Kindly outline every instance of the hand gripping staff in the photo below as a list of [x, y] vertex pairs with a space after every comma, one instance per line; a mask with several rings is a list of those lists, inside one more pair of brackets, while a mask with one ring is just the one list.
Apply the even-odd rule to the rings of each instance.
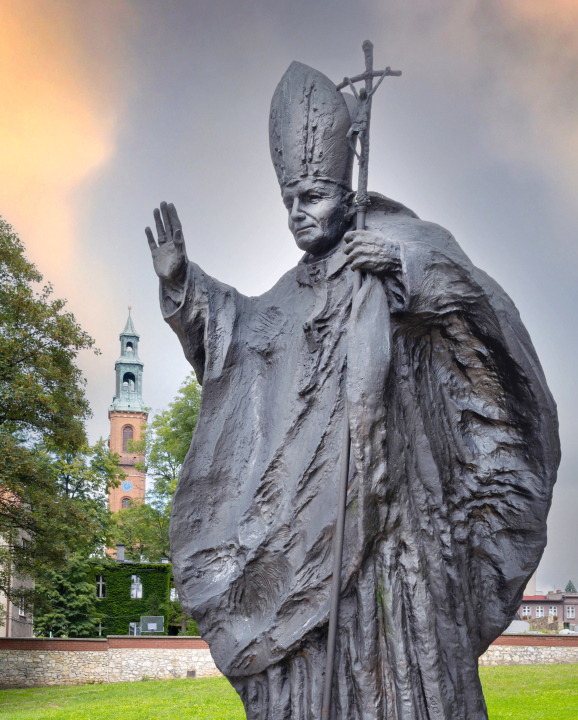
[[[366, 72], [351, 78], [346, 78], [336, 87], [339, 91], [349, 86], [357, 102], [357, 114], [348, 133], [349, 138], [358, 159], [358, 187], [356, 197], [356, 228], [364, 231], [366, 212], [370, 202], [367, 190], [370, 126], [372, 97], [384, 78], [388, 76], [400, 76], [402, 71], [392, 71], [389, 66], [383, 71], [373, 71], [373, 44], [367, 39], [362, 46], [365, 58]], [[337, 513], [333, 546], [333, 565], [326, 665], [321, 716], [321, 720], [329, 720], [330, 714], [341, 587], [341, 575], [351, 443], [349, 423], [346, 406], [343, 434]], [[360, 288], [362, 279], [360, 271], [355, 271], [353, 287], [353, 299]], [[354, 84], [363, 80], [366, 84], [358, 92]], [[379, 78], [374, 87], [373, 83], [374, 78]], [[356, 148], [359, 140], [359, 153]]]

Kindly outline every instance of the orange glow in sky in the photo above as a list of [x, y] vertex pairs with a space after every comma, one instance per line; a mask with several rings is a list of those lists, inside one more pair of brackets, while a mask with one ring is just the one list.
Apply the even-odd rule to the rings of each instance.
[[15, 228], [25, 242], [30, 259], [38, 263], [48, 278], [56, 268], [65, 269], [70, 257], [75, 235], [75, 221], [71, 195], [77, 187], [108, 160], [114, 151], [114, 123], [84, 77], [82, 50], [77, 43], [63, 4], [30, 0], [1, 0], [0, 5], [0, 160], [0, 212]]

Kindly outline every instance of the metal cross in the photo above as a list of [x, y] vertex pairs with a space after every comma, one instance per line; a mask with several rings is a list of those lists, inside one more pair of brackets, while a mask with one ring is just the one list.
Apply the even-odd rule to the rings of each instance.
[[[372, 98], [384, 78], [390, 76], [399, 77], [403, 73], [399, 70], [392, 70], [389, 66], [381, 71], [374, 71], [373, 66], [373, 44], [367, 39], [362, 46], [365, 58], [365, 72], [351, 78], [347, 77], [337, 87], [337, 91], [349, 86], [357, 102], [357, 114], [347, 135], [351, 142], [359, 162], [358, 188], [356, 198], [358, 216], [357, 229], [365, 229], [365, 212], [370, 203], [367, 193], [369, 149], [370, 125]], [[365, 86], [358, 91], [355, 87], [355, 83], [365, 81]], [[356, 151], [357, 139], [360, 144], [360, 152]], [[374, 78], [379, 78], [374, 87], [373, 83]]]

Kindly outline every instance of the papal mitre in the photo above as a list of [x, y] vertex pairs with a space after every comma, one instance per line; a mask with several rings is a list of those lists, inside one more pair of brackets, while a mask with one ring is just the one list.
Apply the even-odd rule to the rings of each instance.
[[288, 186], [308, 176], [330, 181], [351, 190], [353, 151], [346, 136], [351, 124], [351, 118], [346, 101], [333, 82], [319, 71], [298, 62], [292, 62], [276, 88], [271, 103], [269, 130], [271, 156], [280, 185]]

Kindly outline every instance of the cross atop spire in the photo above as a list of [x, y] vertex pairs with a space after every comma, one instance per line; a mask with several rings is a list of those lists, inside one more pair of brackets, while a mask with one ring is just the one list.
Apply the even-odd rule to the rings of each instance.
[[123, 335], [130, 335], [135, 336], [138, 338], [140, 337], [137, 333], [134, 326], [131, 315], [131, 306], [128, 307], [129, 313], [123, 332], [121, 334], [121, 340]]

